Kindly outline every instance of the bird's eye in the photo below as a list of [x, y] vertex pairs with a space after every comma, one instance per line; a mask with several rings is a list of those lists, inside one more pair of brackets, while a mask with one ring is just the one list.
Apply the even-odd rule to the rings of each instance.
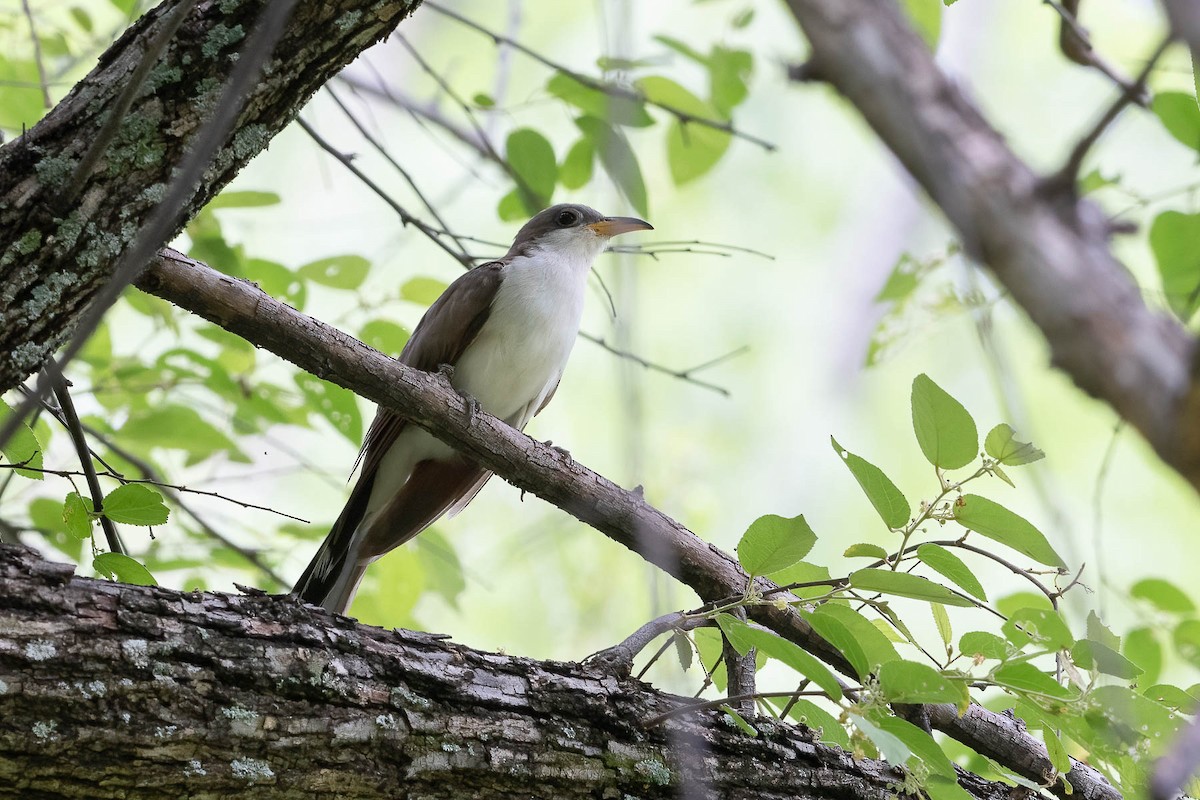
[[557, 224], [561, 227], [568, 227], [574, 225], [578, 220], [578, 215], [575, 211], [569, 210], [564, 210], [559, 213], [556, 218]]

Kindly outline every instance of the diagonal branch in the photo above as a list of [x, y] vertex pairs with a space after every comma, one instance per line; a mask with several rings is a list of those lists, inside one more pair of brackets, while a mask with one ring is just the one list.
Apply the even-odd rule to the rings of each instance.
[[[736, 561], [646, 502], [640, 492], [627, 491], [576, 462], [559, 449], [540, 443], [483, 412], [470, 413], [444, 376], [411, 369], [348, 336], [269, 297], [255, 285], [221, 274], [172, 250], [163, 250], [139, 280], [139, 287], [203, 317], [306, 370], [395, 411], [522, 490], [530, 491], [583, 521], [685, 583], [705, 602], [743, 595], [749, 578]], [[1043, 745], [1020, 728], [1018, 721], [973, 705], [963, 717], [950, 705], [930, 707], [931, 724], [980, 753], [993, 758], [1031, 780], [1040, 781], [1054, 772]], [[799, 644], [847, 675], [855, 673], [840, 652], [821, 639], [804, 619], [790, 608], [763, 604], [749, 609], [750, 618]], [[1119, 794], [1094, 770], [1078, 762], [1067, 777], [1073, 790], [1092, 800], [1117, 800]], [[774, 583], [756, 578], [759, 593], [773, 591]], [[1060, 782], [1054, 790], [1065, 797], [1069, 792]]]
[[1048, 340], [1054, 364], [1069, 374], [1084, 391], [1107, 402], [1117, 413], [1138, 429], [1164, 461], [1200, 490], [1200, 388], [1194, 378], [1195, 340], [1177, 322], [1145, 306], [1138, 286], [1109, 250], [1109, 222], [1093, 203], [1043, 191], [1044, 183], [1008, 146], [955, 83], [941, 71], [920, 39], [905, 23], [895, 5], [861, 0], [789, 0], [788, 5], [811, 43], [811, 74], [828, 81], [848, 98], [956, 228], [967, 253], [989, 267]]

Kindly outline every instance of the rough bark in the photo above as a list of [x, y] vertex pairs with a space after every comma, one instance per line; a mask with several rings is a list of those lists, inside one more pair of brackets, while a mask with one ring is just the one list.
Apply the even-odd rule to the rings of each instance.
[[1180, 324], [1146, 306], [1132, 277], [1110, 252], [1108, 220], [1097, 206], [1077, 197], [1073, 186], [1041, 178], [1016, 156], [956, 84], [938, 68], [927, 46], [902, 19], [898, 4], [876, 0], [789, 0], [788, 4], [811, 44], [811, 57], [802, 74], [828, 82], [844, 94], [946, 215], [970, 255], [987, 265], [1044, 334], [1055, 365], [1067, 372], [1083, 390], [1105, 401], [1143, 434], [1161, 458], [1200, 490], [1200, 391], [1194, 377], [1195, 341]]
[[[28, 133], [0, 147], [0, 354], [0, 390], [8, 389], [34, 371], [69, 336], [89, 300], [104, 282], [164, 193], [183, 154], [208, 117], [243, 43], [270, 0], [200, 0], [189, 13], [150, 73], [107, 149], [89, 174], [76, 178], [73, 171], [118, 105], [123, 91], [152, 41], [183, 0], [168, 0], [137, 21], [100, 59], [95, 69]], [[245, 104], [238, 120], [189, 203], [177, 210], [176, 231], [281, 130], [320, 86], [367, 47], [386, 35], [419, 4], [419, 0], [337, 0], [330, 2], [298, 4], [277, 47]], [[62, 199], [69, 194], [76, 198], [64, 207]]]
[[[573, 460], [565, 452], [537, 441], [483, 412], [467, 413], [463, 400], [443, 377], [410, 369], [343, 333], [272, 298], [252, 283], [226, 276], [184, 256], [166, 249], [139, 280], [140, 287], [195, 313], [310, 372], [349, 389], [405, 416], [520, 489], [530, 491], [602, 532], [688, 585], [704, 601], [741, 597], [749, 578], [734, 559], [646, 502], [640, 493], [625, 490]], [[973, 705], [970, 713], [960, 718], [952, 706], [932, 708], [934, 726], [979, 752], [995, 758], [1032, 781], [1046, 782], [1054, 773], [1043, 745], [1023, 730], [1017, 720]], [[847, 675], [854, 674], [842, 655], [817, 635], [805, 620], [791, 609], [762, 604], [749, 609], [749, 617], [801, 645]], [[1077, 762], [1069, 774], [1070, 790], [1060, 782], [1053, 787], [1057, 793], [1095, 800], [1115, 800], [1119, 796], [1098, 772]], [[759, 592], [776, 588], [768, 581], [758, 578]]]
[[[368, 627], [284, 597], [188, 593], [72, 577], [72, 567], [43, 561], [24, 547], [0, 547], [0, 797], [40, 798], [221, 797], [319, 798], [630, 797], [749, 798], [833, 798], [871, 800], [893, 797], [903, 776], [881, 761], [856, 761], [845, 751], [815, 743], [812, 730], [765, 719], [755, 720], [760, 736], [751, 738], [715, 711], [691, 712], [649, 729], [640, 723], [684, 701], [634, 680], [619, 680], [570, 663], [540, 662], [471, 650], [434, 635]], [[1001, 800], [1022, 796], [1024, 791], [963, 775], [962, 784], [974, 797]]]

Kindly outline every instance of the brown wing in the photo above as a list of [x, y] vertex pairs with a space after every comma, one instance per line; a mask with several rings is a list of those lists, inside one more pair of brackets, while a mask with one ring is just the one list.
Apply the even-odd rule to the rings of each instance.
[[[468, 345], [473, 341], [490, 314], [491, 305], [501, 282], [504, 262], [496, 261], [478, 266], [456, 279], [430, 307], [416, 327], [398, 359], [401, 363], [428, 372], [435, 371], [444, 364], [455, 365]], [[361, 462], [363, 475], [373, 474], [383, 456], [406, 424], [406, 420], [386, 409], [380, 407], [367, 433], [356, 464]]]

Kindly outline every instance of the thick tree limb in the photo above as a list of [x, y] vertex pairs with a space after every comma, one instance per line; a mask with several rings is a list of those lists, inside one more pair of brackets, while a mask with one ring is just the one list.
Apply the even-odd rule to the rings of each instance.
[[846, 96], [941, 209], [958, 232], [968, 253], [989, 267], [1047, 338], [1054, 364], [1068, 373], [1083, 390], [1109, 403], [1119, 415], [1137, 427], [1163, 459], [1200, 490], [1200, 395], [1194, 377], [1195, 342], [1178, 323], [1146, 307], [1133, 280], [1109, 250], [1109, 226], [1100, 209], [1071, 192], [1053, 191], [1013, 152], [951, 79], [940, 71], [926, 46], [905, 23], [896, 4], [869, 0], [789, 0], [788, 4], [811, 44], [810, 73], [826, 80]]
[[[882, 761], [856, 761], [845, 751], [815, 743], [811, 730], [758, 719], [759, 737], [751, 738], [712, 711], [695, 711], [648, 730], [642, 722], [687, 700], [577, 666], [481, 653], [428, 634], [370, 628], [287, 598], [186, 593], [72, 577], [72, 567], [45, 562], [24, 548], [0, 546], [0, 797], [43, 798], [208, 797], [319, 798], [610, 797], [674, 798], [686, 784], [689, 798], [826, 798], [878, 800], [894, 796], [903, 776]], [[962, 773], [962, 785], [979, 800], [1018, 800], [1025, 791]]]
[[[268, 4], [267, 0], [202, 0], [188, 13], [146, 79], [145, 88], [126, 110], [122, 95], [156, 37], [185, 0], [167, 0], [135, 23], [100, 59], [95, 69], [29, 133], [0, 147], [0, 353], [0, 390], [11, 388], [35, 370], [71, 333], [83, 309], [106, 281], [165, 192], [173, 171], [208, 118], [242, 43]], [[283, 128], [317, 89], [368, 46], [386, 35], [418, 5], [418, 0], [337, 0], [333, 2], [301, 4], [290, 18], [273, 55], [191, 200], [176, 211], [176, 231]], [[121, 118], [115, 137], [86, 175], [75, 176], [76, 168], [106, 121]], [[58, 211], [58, 199], [68, 192], [78, 198], [69, 210]]]
[[[640, 493], [625, 490], [574, 461], [561, 450], [541, 443], [483, 412], [468, 413], [461, 398], [443, 377], [407, 368], [347, 335], [271, 298], [253, 284], [221, 274], [172, 250], [164, 250], [139, 281], [137, 286], [197, 314], [312, 373], [395, 410], [522, 490], [530, 491], [600, 531], [682, 581], [706, 601], [742, 595], [748, 578], [735, 560], [644, 501]], [[971, 712], [960, 719], [951, 705], [931, 709], [933, 726], [1034, 781], [1045, 781], [1054, 773], [1043, 745], [1022, 729], [1017, 720], [973, 706]], [[821, 639], [798, 613], [769, 604], [749, 608], [750, 617], [804, 647], [849, 676], [854, 673], [840, 652]], [[1068, 777], [1075, 798], [1115, 800], [1120, 797], [1098, 772], [1077, 763]], [[758, 579], [761, 593], [776, 588], [768, 580]], [[1065, 797], [1070, 794], [1060, 782], [1054, 789]]]

